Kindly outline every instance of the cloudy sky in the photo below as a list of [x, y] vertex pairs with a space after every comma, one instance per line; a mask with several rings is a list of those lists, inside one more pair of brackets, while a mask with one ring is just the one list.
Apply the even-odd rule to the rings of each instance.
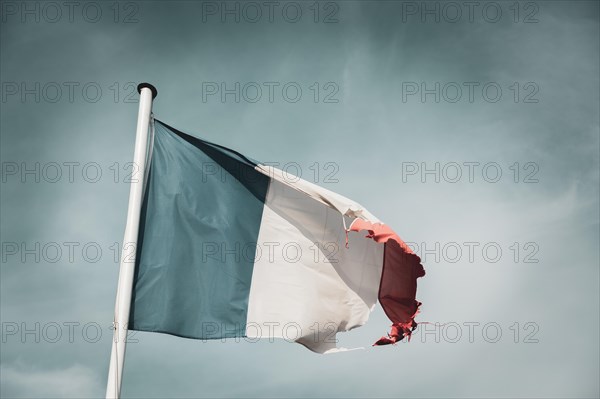
[[372, 349], [368, 344], [385, 333], [389, 323], [379, 307], [366, 326], [340, 335], [340, 346], [366, 346], [365, 350], [322, 356], [290, 342], [195, 341], [158, 334], [136, 333], [128, 347], [122, 394], [131, 397], [599, 397], [599, 9], [597, 1], [480, 2], [308, 1], [266, 3], [171, 1], [122, 2], [1, 2], [1, 243], [1, 397], [103, 397], [111, 344], [111, 324], [118, 273], [116, 253], [124, 231], [137, 111], [136, 83], [150, 81], [160, 90], [153, 107], [156, 117], [183, 131], [235, 149], [255, 159], [274, 164], [357, 201], [396, 230], [423, 259], [427, 275], [419, 281], [417, 298], [424, 303], [417, 321], [424, 321], [410, 343]]

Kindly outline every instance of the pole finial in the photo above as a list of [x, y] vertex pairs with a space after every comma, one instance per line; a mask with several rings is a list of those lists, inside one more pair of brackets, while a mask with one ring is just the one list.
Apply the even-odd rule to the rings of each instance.
[[151, 90], [153, 99], [157, 97], [158, 91], [152, 84], [144, 82], [138, 85], [137, 88], [138, 93], [141, 93], [141, 89], [144, 88], [148, 88]]

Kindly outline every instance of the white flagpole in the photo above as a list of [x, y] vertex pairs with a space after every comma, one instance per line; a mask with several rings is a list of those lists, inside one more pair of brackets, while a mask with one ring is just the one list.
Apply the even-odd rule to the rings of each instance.
[[121, 386], [130, 309], [135, 264], [135, 260], [141, 208], [143, 199], [143, 189], [146, 164], [149, 125], [153, 98], [158, 94], [155, 87], [147, 83], [140, 83], [137, 88], [140, 95], [134, 154], [134, 173], [131, 180], [126, 227], [122, 249], [114, 318], [114, 334], [112, 346], [106, 394], [106, 398], [119, 398]]

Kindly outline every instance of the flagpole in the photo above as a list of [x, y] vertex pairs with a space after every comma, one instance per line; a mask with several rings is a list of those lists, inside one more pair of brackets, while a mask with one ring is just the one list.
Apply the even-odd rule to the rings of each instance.
[[143, 199], [143, 188], [146, 165], [149, 126], [153, 99], [158, 95], [155, 87], [148, 83], [140, 83], [137, 88], [140, 94], [133, 163], [134, 173], [131, 179], [127, 218], [121, 256], [113, 326], [114, 330], [106, 394], [106, 398], [119, 398], [121, 386], [129, 317], [135, 265], [135, 260], [141, 208]]

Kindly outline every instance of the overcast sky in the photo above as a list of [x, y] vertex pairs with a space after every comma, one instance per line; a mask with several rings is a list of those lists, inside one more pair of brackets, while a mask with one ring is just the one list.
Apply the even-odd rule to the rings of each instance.
[[367, 349], [321, 357], [291, 342], [199, 341], [138, 332], [128, 346], [122, 393], [126, 397], [599, 397], [599, 10], [597, 1], [470, 2], [308, 1], [267, 3], [168, 1], [119, 2], [1, 2], [1, 243], [1, 397], [103, 397], [111, 345], [111, 329], [118, 273], [115, 251], [124, 233], [137, 111], [135, 84], [151, 81], [160, 91], [153, 108], [156, 117], [180, 130], [235, 149], [252, 158], [271, 163], [357, 201], [398, 232], [423, 259], [427, 275], [419, 281], [417, 298], [424, 303], [417, 321], [424, 321], [410, 343], [372, 349], [369, 345], [388, 331], [389, 322], [378, 306], [367, 325], [339, 336], [341, 345]]

